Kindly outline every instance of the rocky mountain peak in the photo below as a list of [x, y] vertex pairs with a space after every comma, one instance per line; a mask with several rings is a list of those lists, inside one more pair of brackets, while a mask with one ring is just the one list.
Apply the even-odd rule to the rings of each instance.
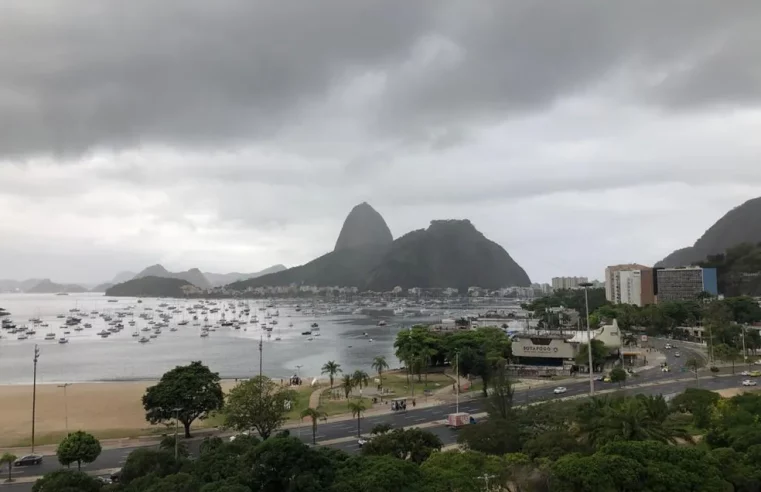
[[345, 221], [335, 246], [334, 251], [358, 248], [373, 245], [390, 245], [393, 241], [393, 237], [390, 230], [382, 216], [371, 206], [367, 203], [363, 202], [352, 209]]

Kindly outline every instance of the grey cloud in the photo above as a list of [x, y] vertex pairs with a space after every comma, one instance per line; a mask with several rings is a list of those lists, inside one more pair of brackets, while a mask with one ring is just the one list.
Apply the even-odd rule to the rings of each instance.
[[[433, 146], [448, 144], [448, 135], [462, 134], [470, 123], [544, 108], [563, 96], [583, 90], [624, 65], [633, 64], [645, 70], [673, 72], [672, 66], [691, 59], [695, 64], [655, 87], [638, 88], [649, 102], [678, 107], [709, 102], [731, 103], [759, 97], [759, 76], [755, 68], [761, 3], [755, 1], [717, 2], [713, 0], [616, 2], [606, 0], [548, 1], [362, 0], [283, 1], [267, 0], [101, 2], [90, 0], [74, 3], [58, 0], [30, 10], [26, 1], [4, 2], [0, 25], [0, 114], [0, 160], [39, 154], [76, 154], [92, 149], [121, 149], [156, 143], [180, 147], [214, 147], [272, 139], [311, 102], [322, 99], [348, 75], [377, 70], [388, 75], [378, 114], [357, 115], [357, 123], [396, 137], [430, 139]], [[409, 59], [423, 40], [432, 40], [420, 59]], [[435, 51], [443, 42], [445, 54]], [[713, 47], [710, 56], [698, 56]]]
[[42, 153], [77, 153], [94, 147], [121, 148], [156, 142], [200, 147], [221, 140], [243, 140], [266, 137], [276, 133], [280, 125], [304, 100], [322, 95], [347, 66], [382, 65], [400, 57], [419, 32], [427, 30], [430, 15], [424, 4], [399, 0], [339, 0], [288, 2], [271, 0], [179, 1], [154, 2], [146, 0], [124, 3], [87, 0], [76, 5], [60, 0], [46, 4], [50, 11], [41, 13], [21, 0], [5, 6], [0, 21], [0, 63], [4, 68], [0, 86], [0, 154], [8, 156]]

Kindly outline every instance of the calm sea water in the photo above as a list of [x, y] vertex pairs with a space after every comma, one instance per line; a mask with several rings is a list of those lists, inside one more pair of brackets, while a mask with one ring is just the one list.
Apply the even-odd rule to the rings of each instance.
[[[192, 325], [192, 317], [185, 309], [198, 301], [146, 299], [140, 304], [134, 298], [119, 298], [115, 304], [101, 294], [81, 294], [65, 296], [42, 294], [0, 294], [0, 306], [10, 312], [14, 322], [31, 326], [30, 318], [39, 317], [48, 327], [37, 326], [35, 335], [26, 340], [17, 340], [17, 336], [0, 329], [0, 384], [30, 383], [33, 377], [33, 351], [36, 343], [40, 350], [37, 381], [42, 383], [154, 379], [175, 366], [199, 359], [224, 378], [249, 377], [259, 372], [259, 339], [263, 339], [263, 372], [271, 377], [284, 378], [299, 371], [303, 377], [319, 376], [321, 367], [327, 360], [336, 360], [346, 372], [361, 369], [371, 372], [370, 365], [374, 356], [385, 355], [392, 367], [400, 365], [394, 355], [393, 342], [397, 332], [416, 321], [404, 318], [404, 327], [399, 321], [387, 318], [388, 326], [377, 326], [380, 318], [357, 315], [314, 315], [296, 311], [294, 305], [278, 304], [268, 311], [279, 311], [278, 323], [269, 340], [258, 324], [242, 325], [247, 331], [220, 326], [206, 338], [200, 338], [201, 327]], [[68, 344], [60, 344], [55, 340], [44, 340], [45, 334], [51, 331], [62, 337], [64, 319], [56, 318], [62, 314], [70, 315], [70, 309], [79, 309], [83, 316], [92, 311], [112, 314], [126, 310], [128, 306], [134, 306], [135, 318], [124, 318], [125, 329], [103, 340], [96, 334], [109, 326], [100, 316], [83, 318], [82, 323], [91, 323], [93, 327], [79, 332], [71, 330]], [[163, 302], [182, 308], [190, 324], [178, 327], [178, 331], [172, 332], [165, 328], [160, 336], [143, 345], [131, 333], [147, 325], [147, 321], [136, 316], [150, 307], [155, 312]], [[264, 320], [263, 301], [250, 301], [251, 315], [258, 315], [260, 323]], [[311, 341], [301, 334], [314, 322], [319, 323], [320, 335]], [[209, 323], [214, 324], [220, 314], [209, 314]], [[181, 315], [175, 314], [170, 327], [183, 319]], [[136, 320], [136, 327], [131, 327], [125, 322], [130, 319]], [[231, 301], [218, 301], [218, 307], [226, 306]], [[227, 318], [235, 316], [228, 310]]]

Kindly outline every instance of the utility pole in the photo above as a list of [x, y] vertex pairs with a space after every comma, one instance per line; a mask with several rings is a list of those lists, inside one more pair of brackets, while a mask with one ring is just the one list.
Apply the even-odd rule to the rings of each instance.
[[750, 368], [750, 363], [749, 365], [748, 360], [745, 342], [745, 326], [743, 323], [742, 328], [742, 337], [743, 355], [744, 361], [748, 367], [749, 370]]
[[72, 385], [71, 384], [73, 383], [65, 383], [62, 385], [58, 385], [59, 388], [63, 388], [64, 392], [64, 396], [65, 416], [65, 427], [67, 435], [69, 434], [68, 416], [67, 393], [67, 387]]
[[36, 383], [37, 365], [40, 353], [38, 346], [35, 343], [34, 350], [33, 363], [34, 367], [33, 372], [33, 397], [32, 420], [32, 427], [31, 450], [32, 454], [34, 454], [35, 442], [35, 430], [36, 408]]
[[595, 390], [594, 386], [593, 369], [592, 342], [591, 332], [590, 328], [588, 294], [588, 289], [592, 284], [588, 282], [585, 282], [578, 285], [584, 288], [586, 313], [586, 318], [588, 341], [588, 362], [589, 366], [588, 370], [590, 390], [590, 396], [594, 396]]

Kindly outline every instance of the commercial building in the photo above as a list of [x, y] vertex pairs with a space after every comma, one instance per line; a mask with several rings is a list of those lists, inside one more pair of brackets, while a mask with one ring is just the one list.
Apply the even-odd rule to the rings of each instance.
[[589, 282], [587, 277], [556, 277], [551, 279], [551, 285], [553, 290], [568, 289], [578, 289], [580, 284]]
[[654, 295], [654, 280], [652, 268], [643, 265], [635, 264], [624, 264], [606, 267], [605, 278], [606, 299], [611, 302], [617, 304], [633, 304], [641, 307], [655, 302]]
[[655, 294], [658, 302], [679, 301], [695, 300], [702, 292], [706, 292], [714, 296], [718, 296], [717, 273], [716, 268], [705, 268], [694, 266], [689, 267], [667, 268], [656, 269], [655, 280]]
[[[514, 334], [512, 338], [512, 354], [522, 364], [550, 366], [562, 366], [567, 368], [575, 364], [574, 360], [579, 350], [580, 345], [588, 343], [588, 336], [585, 330], [580, 331], [558, 332], [526, 332]], [[620, 350], [622, 343], [621, 334], [616, 320], [612, 324], [603, 326], [596, 330], [591, 331], [592, 339], [601, 341], [614, 352]]]

